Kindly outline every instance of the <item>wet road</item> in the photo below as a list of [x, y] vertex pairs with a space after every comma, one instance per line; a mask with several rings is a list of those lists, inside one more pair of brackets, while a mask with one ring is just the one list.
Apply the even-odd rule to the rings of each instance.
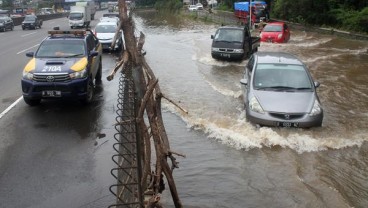
[[[14, 31], [9, 31], [0, 34], [2, 50], [1, 55], [0, 86], [1, 109], [0, 124], [0, 208], [17, 207], [52, 208], [75, 207], [106, 207], [116, 201], [109, 191], [109, 186], [116, 182], [110, 174], [110, 170], [115, 166], [110, 157], [115, 153], [112, 148], [114, 141], [113, 136], [115, 132], [113, 125], [115, 121], [116, 100], [118, 85], [118, 77], [109, 83], [104, 77], [102, 84], [96, 86], [96, 93], [93, 103], [86, 107], [74, 102], [59, 102], [47, 101], [36, 107], [30, 107], [22, 100], [15, 102], [21, 95], [21, 89], [20, 82], [22, 70], [29, 58], [25, 56], [25, 51], [35, 51], [40, 41], [47, 36], [47, 31], [58, 25], [63, 29], [68, 29], [66, 18], [44, 21], [42, 29], [22, 31], [21, 26], [16, 26]], [[103, 76], [106, 77], [115, 66], [116, 56], [108, 53], [103, 53]], [[12, 103], [16, 105], [4, 114], [4, 112]], [[99, 11], [97, 18], [103, 14]], [[8, 43], [13, 47], [5, 47]], [[93, 26], [98, 21], [93, 21]]]
[[174, 175], [184, 207], [368, 207], [368, 201], [368, 143], [368, 81], [367, 69], [368, 65], [368, 42], [349, 40], [311, 32], [292, 30], [291, 41], [286, 44], [261, 43], [260, 51], [285, 51], [293, 53], [303, 60], [310, 69], [314, 79], [322, 85], [317, 89], [326, 115], [321, 128], [301, 129], [257, 128], [246, 122], [243, 108], [240, 82], [246, 61], [239, 63], [231, 63], [212, 60], [210, 55], [211, 35], [215, 32], [217, 25], [187, 21], [173, 17], [152, 17], [153, 13], [139, 13], [136, 26], [146, 34], [146, 43], [147, 59], [159, 80], [160, 85], [164, 93], [187, 110], [190, 114], [185, 114], [170, 104], [164, 105], [165, 110], [170, 113], [166, 121], [173, 149], [188, 155], [187, 159], [180, 159], [180, 169], [175, 170]]

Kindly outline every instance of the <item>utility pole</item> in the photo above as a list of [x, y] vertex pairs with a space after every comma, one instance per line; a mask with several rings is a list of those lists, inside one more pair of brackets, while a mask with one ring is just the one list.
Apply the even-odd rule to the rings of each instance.
[[252, 27], [252, 11], [251, 0], [249, 0], [249, 28], [251, 31]]

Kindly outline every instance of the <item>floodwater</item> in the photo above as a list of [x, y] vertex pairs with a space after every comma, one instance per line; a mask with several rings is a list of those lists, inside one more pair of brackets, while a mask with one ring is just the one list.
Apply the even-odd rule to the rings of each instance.
[[[211, 58], [210, 51], [211, 40], [210, 35], [214, 33], [218, 25], [185, 20], [175, 17], [158, 17], [151, 13], [141, 13], [135, 16], [137, 32], [141, 31], [147, 36], [144, 48], [147, 52], [146, 59], [153, 70], [165, 95], [187, 110], [188, 115], [168, 102], [163, 102], [164, 118], [172, 150], [187, 155], [186, 158], [177, 157], [180, 168], [174, 170], [174, 177], [183, 207], [240, 207], [368, 207], [368, 50], [368, 42], [347, 39], [311, 32], [292, 30], [290, 42], [286, 44], [262, 43], [258, 51], [284, 51], [294, 53], [308, 66], [315, 81], [319, 81], [321, 85], [318, 91], [325, 115], [322, 127], [307, 129], [257, 127], [245, 121], [240, 81], [246, 61], [233, 63], [218, 61]], [[173, 203], [167, 186], [162, 201], [166, 207], [171, 207]]]

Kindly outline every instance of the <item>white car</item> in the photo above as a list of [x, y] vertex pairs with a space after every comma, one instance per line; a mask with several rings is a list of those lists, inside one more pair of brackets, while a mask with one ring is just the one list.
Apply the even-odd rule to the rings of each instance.
[[189, 11], [197, 11], [198, 9], [196, 5], [189, 5], [188, 8]]
[[120, 18], [114, 17], [101, 17], [100, 20], [100, 22], [114, 22], [118, 25], [120, 20], [118, 19]]
[[203, 10], [203, 5], [201, 3], [197, 3], [195, 6], [197, 7], [197, 10]]
[[94, 29], [94, 33], [95, 35], [99, 40], [102, 45], [103, 49], [103, 50], [107, 50], [111, 51], [115, 50], [118, 51], [122, 50], [123, 46], [123, 42], [122, 31], [118, 31], [118, 36], [116, 39], [115, 47], [111, 48], [112, 43], [116, 32], [118, 30], [118, 26], [116, 22], [114, 21], [109, 22], [107, 21], [102, 21], [104, 22], [99, 22]]

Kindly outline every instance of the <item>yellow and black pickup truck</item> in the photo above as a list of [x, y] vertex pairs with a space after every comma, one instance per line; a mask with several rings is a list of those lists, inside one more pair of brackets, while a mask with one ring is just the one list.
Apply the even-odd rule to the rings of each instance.
[[87, 104], [91, 102], [93, 98], [95, 81], [100, 81], [102, 77], [102, 47], [97, 37], [89, 30], [76, 30], [68, 31], [54, 30], [48, 32], [49, 36], [44, 39], [39, 46], [36, 52], [27, 52], [25, 55], [32, 58], [24, 68], [21, 83], [24, 101], [31, 106], [39, 104], [42, 99], [75, 99]]

